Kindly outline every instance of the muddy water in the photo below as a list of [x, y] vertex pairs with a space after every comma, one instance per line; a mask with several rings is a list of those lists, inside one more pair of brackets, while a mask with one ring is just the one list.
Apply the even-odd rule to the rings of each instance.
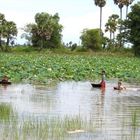
[[121, 140], [125, 139], [130, 140], [139, 140], [140, 138], [140, 87], [135, 85], [131, 86], [128, 84], [126, 84], [127, 90], [121, 91], [116, 91], [112, 89], [116, 84], [116, 82], [109, 81], [105, 90], [97, 89], [91, 87], [90, 82], [59, 82], [56, 86], [48, 87], [39, 85], [21, 84], [11, 85], [6, 87], [0, 86], [0, 102], [9, 103], [16, 111], [21, 118], [33, 115], [41, 119], [45, 117], [57, 117], [57, 116], [61, 117], [70, 116], [68, 117], [79, 116], [84, 119], [91, 120], [94, 124], [96, 129], [94, 134], [89, 132], [83, 133], [79, 133], [76, 135], [73, 134], [72, 138], [69, 140], [94, 140]]

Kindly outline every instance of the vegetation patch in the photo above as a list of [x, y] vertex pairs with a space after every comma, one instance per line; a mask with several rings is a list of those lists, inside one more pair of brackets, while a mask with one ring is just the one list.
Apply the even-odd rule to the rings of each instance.
[[38, 139], [45, 140], [47, 139], [62, 140], [66, 138], [70, 137], [74, 134], [83, 133], [87, 133], [85, 132], [90, 131], [91, 133], [95, 131], [95, 124], [89, 120], [83, 119], [79, 116], [73, 117], [68, 117], [66, 116], [63, 118], [56, 117], [52, 118], [47, 118], [44, 120], [40, 120], [36, 118], [33, 116], [32, 115], [30, 119], [27, 118], [23, 120], [19, 121], [17, 119], [13, 121], [9, 121], [8, 123], [3, 122], [2, 125], [2, 129], [0, 129], [0, 134], [2, 139], [18, 140], [22, 140], [31, 139], [31, 140]]
[[70, 55], [47, 53], [28, 53], [24, 54], [8, 53], [0, 53], [0, 76], [7, 75], [13, 83], [14, 82], [26, 82], [44, 84], [42, 83], [47, 84], [51, 82], [51, 81], [66, 80], [73, 80], [77, 81], [86, 80], [93, 81], [99, 79], [100, 79], [100, 73], [103, 68], [106, 71], [108, 80], [114, 78], [119, 78], [126, 81], [140, 81], [140, 72], [139, 74], [140, 67], [139, 62], [139, 58], [133, 57], [113, 56], [112, 54], [111, 56], [105, 55]]
[[12, 115], [13, 117], [13, 110], [11, 106], [7, 104], [3, 103], [1, 103], [0, 106], [0, 121], [5, 121], [9, 120]]

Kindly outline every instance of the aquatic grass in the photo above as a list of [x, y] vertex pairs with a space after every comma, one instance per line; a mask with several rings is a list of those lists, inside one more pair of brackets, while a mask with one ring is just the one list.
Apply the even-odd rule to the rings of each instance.
[[131, 126], [135, 128], [136, 128], [138, 124], [137, 120], [138, 122], [138, 115], [136, 110], [132, 113], [131, 122]]
[[8, 121], [9, 120], [12, 115], [13, 117], [14, 112], [13, 114], [13, 110], [12, 107], [8, 104], [4, 103], [0, 103], [0, 121]]
[[[129, 119], [128, 118], [124, 118], [122, 125], [122, 130], [123, 128], [122, 133], [122, 140], [127, 140], [129, 139], [134, 140], [138, 140], [140, 137], [139, 133], [140, 125], [140, 109], [133, 109], [135, 110], [130, 110], [131, 113], [129, 114], [131, 115]], [[128, 128], [130, 132], [131, 133], [125, 134], [125, 132]]]
[[138, 139], [138, 135], [139, 135], [138, 129], [140, 128], [140, 118], [139, 120], [140, 116], [140, 109], [136, 109], [132, 112], [131, 119], [131, 130], [132, 128], [131, 134], [131, 138], [134, 139]]
[[[69, 117], [67, 116], [63, 118], [57, 117], [52, 118], [48, 118], [41, 120], [36, 118], [32, 116], [32, 117], [24, 119], [19, 121], [18, 119], [15, 121], [9, 121], [9, 123], [3, 123], [2, 128], [0, 131], [1, 138], [7, 140], [5, 139], [16, 140], [26, 140], [30, 139], [37, 140], [48, 140], [46, 139], [61, 140], [67, 138], [65, 137], [69, 137], [74, 133], [85, 133], [89, 131], [92, 132], [88, 129], [90, 128], [93, 128], [93, 126], [89, 127], [91, 125], [90, 121], [82, 119], [81, 117], [77, 116], [73, 117]], [[92, 130], [95, 131], [95, 128]]]

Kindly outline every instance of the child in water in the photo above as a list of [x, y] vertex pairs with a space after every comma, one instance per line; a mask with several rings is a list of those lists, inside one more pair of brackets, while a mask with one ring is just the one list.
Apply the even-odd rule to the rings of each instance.
[[4, 82], [8, 82], [8, 78], [5, 74], [5, 77], [4, 75], [1, 81]]
[[2, 79], [1, 82], [8, 82], [8, 77], [5, 75], [5, 77], [4, 75]]
[[118, 86], [113, 88], [116, 90], [123, 90], [127, 88], [123, 86], [122, 85], [122, 81], [120, 79], [118, 82]]
[[102, 79], [100, 83], [102, 88], [105, 88], [105, 84], [106, 86], [105, 81], [105, 71], [103, 69], [101, 75], [103, 76], [101, 77]]

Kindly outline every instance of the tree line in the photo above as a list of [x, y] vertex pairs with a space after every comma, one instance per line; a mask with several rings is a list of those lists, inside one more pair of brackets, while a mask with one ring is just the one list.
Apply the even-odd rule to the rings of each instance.
[[17, 24], [12, 21], [8, 21], [5, 19], [5, 15], [1, 13], [0, 14], [0, 49], [3, 50], [7, 50], [7, 48], [9, 45], [13, 45], [14, 44], [14, 40], [18, 32], [16, 25]]
[[[132, 6], [131, 7], [131, 12], [128, 13], [128, 8], [132, 3], [135, 0], [114, 0], [114, 3], [119, 6], [120, 11], [120, 15], [114, 14], [110, 15], [106, 24], [105, 25], [105, 32], [109, 32], [110, 36], [109, 38], [108, 38], [104, 36], [104, 32], [102, 29], [102, 8], [106, 5], [106, 1], [104, 0], [94, 0], [95, 4], [96, 5], [100, 7], [100, 28], [94, 29], [83, 29], [83, 30], [80, 37], [81, 41], [81, 45], [80, 47], [87, 49], [95, 50], [106, 49], [112, 49], [110, 48], [116, 47], [120, 48], [124, 47], [124, 44], [129, 42], [132, 44], [132, 48], [134, 51], [135, 55], [140, 55], [140, 32], [139, 34], [140, 28], [140, 2]], [[34, 18], [35, 19], [35, 23], [27, 24], [26, 26], [22, 28], [24, 32], [21, 37], [26, 39], [28, 41], [28, 45], [31, 46], [40, 50], [44, 48], [53, 48], [70, 47], [73, 51], [78, 45], [75, 43], [70, 42], [65, 45], [62, 41], [62, 33], [63, 27], [59, 22], [60, 18], [58, 14], [58, 13], [52, 15], [45, 12], [41, 12], [43, 13], [37, 13]], [[8, 48], [6, 47], [12, 46], [14, 43], [14, 39], [16, 38], [18, 31], [16, 25], [13, 21], [7, 21], [5, 18], [4, 14], [0, 13], [0, 49], [3, 50]], [[122, 9], [125, 5], [126, 7], [126, 17], [123, 21], [122, 16]]]
[[[128, 8], [132, 3], [135, 0], [114, 0], [114, 3], [119, 7], [120, 11], [120, 15], [114, 14], [110, 15], [106, 24], [105, 25], [105, 32], [109, 32], [110, 36], [109, 38], [105, 37], [102, 28], [102, 9], [106, 4], [106, 0], [94, 0], [95, 5], [100, 7], [100, 28], [98, 29], [84, 29], [80, 38], [81, 38], [83, 47], [93, 49], [91, 50], [109, 49], [113, 49], [115, 48], [120, 49], [126, 46], [124, 45], [130, 43], [131, 43], [132, 50], [136, 56], [140, 56], [140, 13], [139, 15], [140, 9], [140, 2], [131, 6], [131, 12], [128, 13]], [[122, 9], [125, 5], [126, 7], [126, 18], [124, 19], [122, 19]]]

